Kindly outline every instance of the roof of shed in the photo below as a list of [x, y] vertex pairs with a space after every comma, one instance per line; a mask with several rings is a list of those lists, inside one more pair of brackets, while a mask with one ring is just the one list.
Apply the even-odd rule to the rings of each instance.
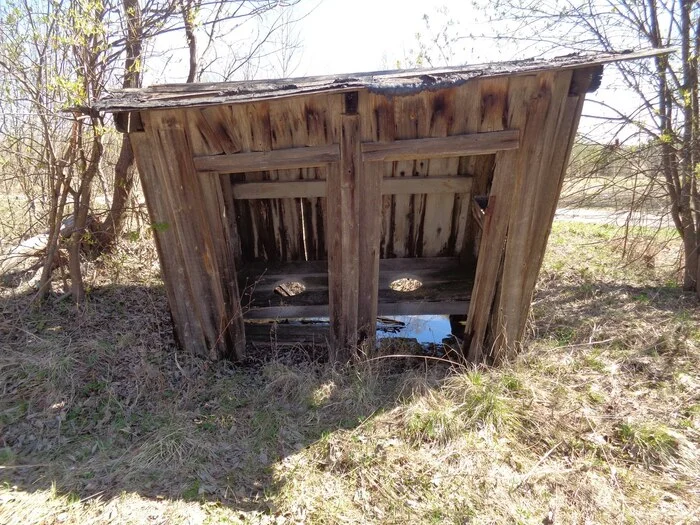
[[536, 59], [431, 69], [397, 70], [286, 79], [213, 83], [171, 84], [156, 85], [146, 88], [116, 89], [95, 103], [92, 109], [103, 112], [117, 112], [165, 108], [189, 107], [248, 102], [300, 95], [354, 91], [361, 89], [392, 95], [399, 95], [428, 90], [435, 90], [460, 84], [474, 78], [483, 78], [530, 74], [550, 70], [579, 69], [618, 61], [652, 57], [670, 53], [672, 49], [653, 49], [633, 52], [583, 54], [577, 53], [550, 59]]

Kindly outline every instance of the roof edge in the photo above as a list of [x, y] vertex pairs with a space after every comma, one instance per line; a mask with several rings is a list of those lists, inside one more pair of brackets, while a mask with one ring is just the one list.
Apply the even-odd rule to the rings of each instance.
[[109, 113], [157, 109], [199, 107], [213, 105], [242, 103], [322, 93], [335, 93], [365, 89], [391, 95], [403, 95], [419, 91], [434, 90], [457, 85], [472, 79], [533, 74], [549, 70], [566, 70], [587, 68], [616, 62], [652, 58], [675, 53], [675, 48], [659, 48], [642, 50], [586, 54], [574, 53], [548, 59], [528, 59], [515, 61], [425, 69], [395, 70], [269, 80], [225, 82], [218, 83], [164, 84], [141, 88], [114, 89], [90, 107], [74, 108], [70, 110], [82, 113], [104, 112]]

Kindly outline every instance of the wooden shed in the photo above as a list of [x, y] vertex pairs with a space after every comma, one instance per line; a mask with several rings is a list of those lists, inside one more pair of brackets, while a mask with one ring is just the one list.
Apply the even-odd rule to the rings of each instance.
[[[95, 109], [114, 113], [117, 126], [131, 139], [152, 222], [178, 342], [187, 350], [211, 358], [244, 358], [247, 339], [260, 335], [259, 319], [328, 318], [328, 340], [332, 360], [346, 360], [359, 343], [372, 352], [377, 316], [435, 314], [467, 316], [462, 351], [470, 361], [501, 360], [521, 338], [586, 93], [599, 87], [604, 63], [650, 56], [654, 53], [620, 53], [429, 70], [395, 71], [268, 81], [165, 85], [117, 91], [99, 102]], [[403, 277], [418, 280], [423, 286], [413, 291], [394, 290], [389, 284]], [[276, 293], [285, 282], [302, 283], [303, 293]]]

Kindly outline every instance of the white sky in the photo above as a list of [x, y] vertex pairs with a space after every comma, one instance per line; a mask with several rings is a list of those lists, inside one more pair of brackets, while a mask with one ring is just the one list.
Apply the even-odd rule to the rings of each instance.
[[[474, 17], [469, 1], [439, 0], [324, 0], [310, 15], [298, 24], [303, 41], [302, 61], [296, 72], [299, 76], [325, 74], [361, 72], [395, 67], [396, 60], [403, 58], [410, 48], [416, 48], [416, 32], [425, 33], [424, 14], [439, 18], [438, 10], [446, 5], [452, 18], [459, 20], [463, 28], [472, 30], [468, 21]], [[478, 31], [478, 26], [473, 26], [474, 31]]]
[[[427, 30], [424, 15], [429, 15], [432, 30], [440, 29], [450, 19], [459, 25], [452, 33], [466, 36], [488, 32], [488, 28], [476, 20], [487, 18], [489, 13], [475, 10], [469, 0], [304, 0], [295, 10], [296, 17], [306, 15], [295, 25], [302, 47], [297, 56], [298, 64], [290, 76], [303, 76], [348, 73], [397, 68], [397, 60], [403, 61], [402, 67], [406, 67], [405, 57], [416, 58], [417, 33], [421, 33], [425, 41], [432, 32]], [[499, 47], [492, 41], [475, 43], [466, 39], [453, 47], [454, 55], [452, 65], [471, 64], [536, 56], [536, 50]], [[146, 84], [184, 81], [187, 69], [187, 56], [183, 48], [184, 40], [179, 34], [170, 39], [162, 50], [170, 59], [164, 69], [159, 59], [152, 63], [153, 68], [146, 76]], [[602, 99], [622, 109], [634, 109], [634, 100], [611, 85], [615, 78], [613, 68], [608, 67], [601, 87], [597, 93], [588, 97]], [[588, 119], [584, 117], [579, 127], [580, 131], [591, 134], [601, 141], [612, 140], [608, 129], [612, 126], [597, 119]], [[276, 76], [271, 67], [263, 64], [255, 73], [255, 79]], [[601, 114], [601, 107], [587, 104], [583, 113]], [[258, 22], [251, 20], [248, 31]], [[449, 14], [448, 18], [440, 11], [445, 8]], [[239, 31], [243, 36], [247, 31], [240, 27]], [[203, 80], [218, 80], [208, 77]]]

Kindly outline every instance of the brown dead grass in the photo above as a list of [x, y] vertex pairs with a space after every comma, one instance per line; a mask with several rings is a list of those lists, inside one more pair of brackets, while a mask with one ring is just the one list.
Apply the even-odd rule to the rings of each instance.
[[59, 283], [51, 300], [42, 308], [31, 307], [29, 294], [4, 290], [0, 328], [0, 479], [0, 523], [694, 523], [700, 520], [700, 338], [698, 302], [674, 285], [677, 268], [673, 244], [656, 254], [652, 266], [641, 258], [621, 262], [613, 228], [567, 224], [556, 225], [535, 299], [528, 340], [520, 357], [500, 369], [473, 369], [441, 364], [384, 360], [336, 370], [287, 350], [240, 365], [208, 363], [177, 352], [153, 253], [144, 242], [126, 242], [124, 255], [87, 268], [91, 290], [85, 310], [77, 311], [62, 296]]

